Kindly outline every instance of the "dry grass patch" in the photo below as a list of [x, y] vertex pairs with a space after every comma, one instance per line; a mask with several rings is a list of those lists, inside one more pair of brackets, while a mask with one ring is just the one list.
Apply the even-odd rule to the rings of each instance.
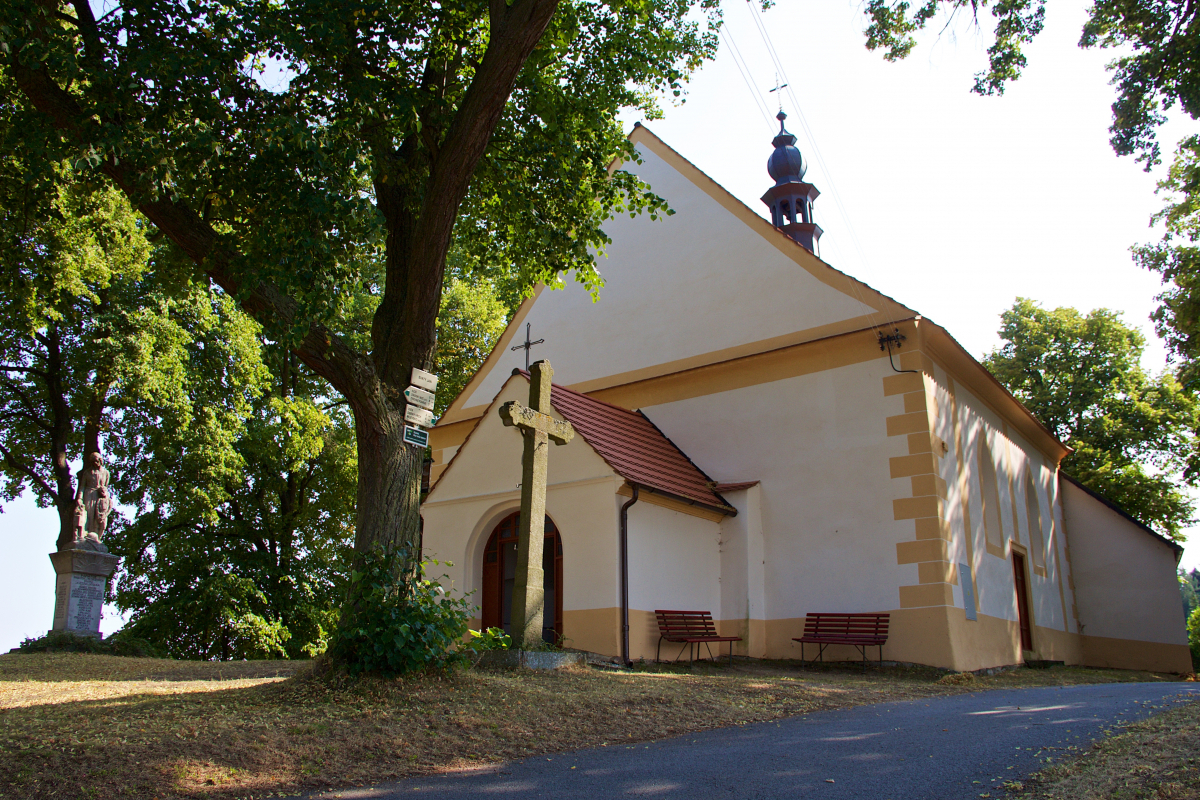
[[1010, 796], [1038, 800], [1065, 798], [1077, 800], [1193, 800], [1200, 797], [1200, 701], [1190, 700], [1169, 711], [1123, 727], [1123, 732], [1098, 742], [1083, 754], [1047, 768], [1021, 784], [1012, 786]]
[[582, 668], [551, 673], [467, 671], [337, 686], [313, 677], [293, 662], [224, 664], [160, 661], [74, 654], [0, 656], [0, 797], [225, 798], [255, 796], [335, 785], [367, 785], [381, 780], [586, 747], [647, 740], [712, 727], [752, 723], [817, 710], [994, 688], [1150, 678], [1154, 676], [1103, 670], [1018, 670], [956, 686], [938, 683], [944, 673], [929, 669], [800, 669], [792, 662], [737, 662], [733, 665], [661, 666], [622, 674]]

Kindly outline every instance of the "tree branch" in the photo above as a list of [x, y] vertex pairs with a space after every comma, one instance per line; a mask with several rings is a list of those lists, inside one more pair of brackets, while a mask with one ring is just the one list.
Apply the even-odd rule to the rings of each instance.
[[0, 454], [12, 469], [22, 474], [44, 494], [52, 499], [56, 506], [58, 503], [58, 494], [45, 480], [34, 471], [33, 467], [17, 459], [9, 449], [0, 441]]
[[[135, 190], [137, 179], [128, 162], [108, 156], [100, 168], [130, 199], [143, 214], [162, 231], [226, 293], [239, 298], [244, 309], [259, 320], [270, 320], [290, 328], [298, 313], [298, 303], [274, 286], [263, 283], [248, 288], [232, 269], [235, 253], [219, 240], [217, 233], [191, 209], [182, 203], [165, 199], [153, 200], [139, 199]], [[292, 350], [316, 373], [327, 380], [357, 408], [362, 408], [381, 388], [372, 363], [323, 326], [312, 323], [303, 339]], [[45, 68], [31, 69], [23, 64], [17, 52], [8, 58], [16, 83], [35, 108], [47, 116], [61, 133], [81, 144], [89, 140], [87, 128], [97, 123], [96, 116], [85, 114], [73, 97], [55, 82]], [[37, 35], [46, 40], [45, 20], [36, 14], [31, 21]], [[54, 10], [52, 3], [42, 0], [44, 9]], [[77, 0], [78, 5], [87, 8], [86, 0]], [[105, 119], [103, 124], [120, 124]]]

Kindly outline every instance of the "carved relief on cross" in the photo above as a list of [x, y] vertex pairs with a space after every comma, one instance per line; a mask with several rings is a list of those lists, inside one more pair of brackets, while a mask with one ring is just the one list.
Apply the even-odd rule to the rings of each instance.
[[505, 402], [498, 410], [504, 425], [518, 428], [523, 435], [524, 441], [517, 561], [511, 608], [512, 637], [520, 649], [534, 649], [541, 644], [544, 612], [544, 575], [542, 570], [548, 451], [548, 441], [554, 441], [556, 445], [565, 445], [575, 436], [571, 423], [550, 417], [551, 379], [554, 371], [549, 362], [542, 360], [530, 365], [530, 392], [529, 407], [514, 401]]

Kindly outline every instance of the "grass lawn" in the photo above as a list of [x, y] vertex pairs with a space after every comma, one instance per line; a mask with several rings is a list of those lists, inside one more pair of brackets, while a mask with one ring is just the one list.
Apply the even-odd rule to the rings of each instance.
[[1066, 760], [1049, 767], [1028, 780], [1010, 785], [1009, 797], [1027, 800], [1047, 800], [1055, 798], [1078, 800], [1193, 800], [1200, 797], [1200, 701], [1182, 701], [1176, 708], [1116, 730], [1080, 755], [1046, 751], [1044, 755], [1056, 761], [1066, 754]]
[[369, 680], [340, 687], [311, 676], [304, 662], [202, 663], [73, 654], [0, 655], [0, 798], [257, 798], [322, 787], [368, 785], [385, 779], [620, 742], [642, 741], [705, 728], [743, 724], [824, 709], [993, 688], [1139, 680], [1173, 680], [1169, 676], [1081, 668], [1023, 669], [977, 679], [920, 669], [801, 668], [794, 662], [736, 662], [732, 665], [648, 666], [627, 673], [581, 668], [550, 673], [465, 671], [393, 681]]

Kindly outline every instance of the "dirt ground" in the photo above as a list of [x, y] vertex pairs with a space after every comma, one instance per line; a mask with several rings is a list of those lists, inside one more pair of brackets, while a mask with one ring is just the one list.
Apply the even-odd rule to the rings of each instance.
[[315, 676], [305, 662], [198, 663], [74, 654], [0, 655], [0, 798], [132, 798], [136, 799], [276, 797], [320, 787], [368, 785], [385, 779], [619, 742], [642, 741], [718, 726], [739, 725], [824, 709], [993, 688], [1176, 678], [1153, 674], [1075, 668], [1021, 669], [981, 678], [918, 668], [803, 667], [793, 662], [735, 661], [732, 665], [704, 663], [694, 666], [643, 665], [631, 672], [581, 668], [550, 673], [461, 670], [446, 674], [339, 684]]

